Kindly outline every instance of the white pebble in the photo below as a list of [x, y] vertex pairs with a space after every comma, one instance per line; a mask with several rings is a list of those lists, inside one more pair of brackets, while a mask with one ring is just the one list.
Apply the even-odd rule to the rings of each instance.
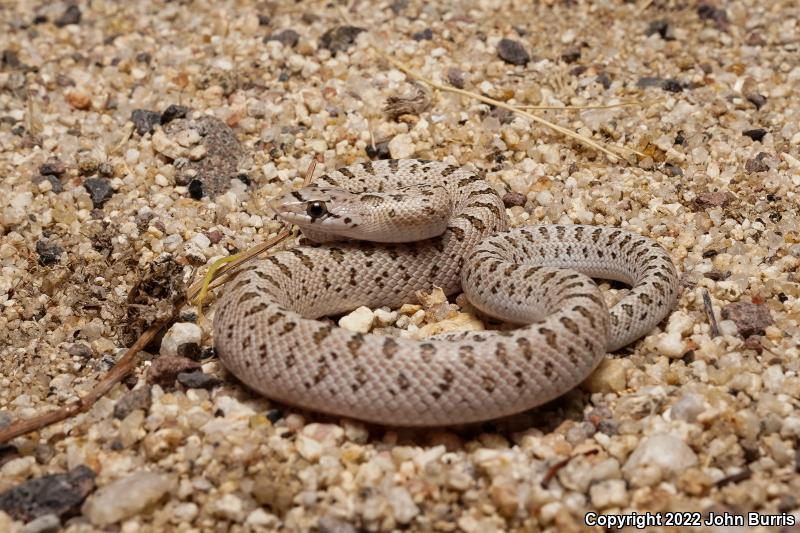
[[40, 516], [29, 522], [21, 529], [20, 533], [54, 533], [61, 530], [61, 525], [59, 517], [56, 515], [51, 513]]
[[416, 149], [410, 134], [399, 134], [392, 138], [388, 145], [388, 147], [391, 157], [395, 159], [402, 159], [411, 157], [414, 153]]
[[677, 473], [697, 464], [697, 456], [688, 445], [678, 437], [665, 433], [659, 433], [642, 440], [623, 466], [623, 471], [629, 472], [641, 466], [654, 465], [666, 471]]
[[213, 501], [213, 513], [217, 516], [233, 521], [239, 521], [243, 516], [243, 502], [239, 497], [233, 494], [227, 494], [220, 498]]
[[339, 321], [339, 326], [350, 331], [364, 333], [369, 332], [372, 326], [375, 317], [373, 311], [365, 306], [361, 306], [353, 311], [349, 314], [342, 317]]
[[202, 329], [197, 325], [193, 323], [183, 322], [178, 322], [171, 327], [163, 337], [160, 349], [160, 355], [174, 356], [177, 355], [178, 347], [184, 344], [200, 344], [202, 337]]
[[624, 506], [627, 502], [627, 494], [625, 481], [620, 479], [608, 480], [597, 483], [591, 486], [590, 491], [591, 502], [594, 507], [601, 509], [613, 506]]
[[119, 479], [100, 489], [87, 499], [82, 508], [83, 514], [96, 526], [106, 526], [134, 516], [156, 503], [176, 485], [174, 477], [170, 475], [148, 472], [137, 472], [126, 477]]
[[392, 508], [395, 519], [402, 524], [407, 524], [420, 512], [408, 491], [403, 487], [394, 487], [389, 491], [388, 498], [389, 503]]
[[683, 340], [680, 332], [672, 332], [661, 336], [656, 346], [659, 352], [660, 353], [670, 358], [676, 359], [682, 357], [688, 350], [688, 346]]
[[28, 475], [31, 469], [36, 462], [34, 457], [30, 456], [14, 459], [4, 464], [0, 470], [3, 478], [10, 477], [24, 477]]

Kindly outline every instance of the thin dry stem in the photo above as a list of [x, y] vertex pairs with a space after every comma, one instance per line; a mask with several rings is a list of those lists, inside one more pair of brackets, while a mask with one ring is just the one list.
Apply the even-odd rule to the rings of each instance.
[[[395, 58], [381, 52], [376, 49], [375, 52], [395, 67], [412, 77], [436, 89], [462, 95], [498, 107], [508, 110], [526, 117], [533, 121], [549, 128], [605, 154], [614, 162], [618, 161], [623, 156], [613, 152], [597, 142], [585, 136], [526, 111], [517, 106], [513, 106], [504, 102], [472, 92], [438, 83], [423, 76]], [[611, 146], [620, 151], [627, 150], [644, 158], [645, 154], [627, 147]]]

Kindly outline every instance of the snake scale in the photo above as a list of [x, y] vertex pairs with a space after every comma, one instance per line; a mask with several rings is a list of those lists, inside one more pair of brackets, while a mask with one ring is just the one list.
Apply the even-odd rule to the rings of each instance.
[[[647, 333], [669, 313], [678, 296], [678, 277], [669, 255], [652, 240], [618, 228], [581, 225], [542, 225], [509, 229], [504, 206], [496, 191], [475, 171], [439, 162], [410, 159], [373, 161], [349, 166], [320, 176], [318, 185], [288, 193], [272, 203], [281, 218], [298, 225], [310, 243], [276, 253], [241, 270], [228, 284], [214, 316], [214, 342], [222, 363], [249, 387], [273, 399], [305, 408], [389, 425], [410, 426], [450, 425], [493, 419], [538, 406], [574, 388], [596, 368], [607, 351], [614, 351]], [[415, 299], [416, 291], [429, 291], [436, 285], [449, 295], [463, 290], [471, 304], [483, 312], [523, 326], [513, 330], [450, 333], [419, 340], [348, 331], [318, 318], [347, 312], [359, 306], [397, 306]], [[630, 292], [609, 310], [592, 278], [617, 280], [632, 286]]]

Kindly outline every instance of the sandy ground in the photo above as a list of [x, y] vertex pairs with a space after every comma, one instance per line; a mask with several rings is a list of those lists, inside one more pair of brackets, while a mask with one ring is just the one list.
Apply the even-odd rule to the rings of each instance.
[[[415, 431], [386, 428], [304, 412], [255, 396], [224, 371], [210, 347], [214, 300], [202, 318], [187, 307], [161, 344], [152, 343], [135, 372], [84, 414], [0, 445], [0, 531], [323, 531], [566, 531], [586, 529], [592, 514], [656, 513], [650, 532], [715, 516], [730, 522], [756, 512], [754, 531], [799, 531], [800, 507], [800, 232], [797, 191], [800, 186], [800, 7], [792, 0], [699, 3], [670, 1], [416, 2], [240, 2], [3, 2], [0, 13], [0, 428], [69, 402], [92, 388], [154, 319], [169, 313], [172, 298], [213, 260], [264, 241], [281, 229], [265, 207], [270, 197], [301, 181], [312, 159], [323, 161], [316, 172], [374, 158], [420, 157], [476, 166], [504, 195], [512, 223], [571, 222], [621, 226], [654, 238], [668, 250], [682, 274], [684, 291], [672, 316], [643, 340], [608, 358], [584, 385], [543, 408], [477, 427]], [[428, 78], [516, 105], [599, 106], [636, 102], [635, 106], [532, 111], [607, 146], [628, 147], [619, 161], [512, 113], [448, 92], [419, 93], [408, 77], [381, 58], [377, 51], [391, 54]], [[415, 331], [435, 313], [377, 313], [395, 327]], [[676, 530], [741, 531], [727, 526], [683, 527]], [[611, 301], [625, 290], [604, 284]]]

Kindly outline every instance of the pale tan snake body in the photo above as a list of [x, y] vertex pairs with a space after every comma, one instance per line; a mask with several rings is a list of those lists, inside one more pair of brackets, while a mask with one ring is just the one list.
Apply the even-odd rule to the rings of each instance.
[[[606, 354], [646, 334], [669, 313], [677, 298], [678, 278], [670, 257], [655, 241], [618, 228], [577, 225], [542, 225], [508, 230], [504, 205], [494, 189], [475, 172], [462, 167], [421, 160], [388, 160], [354, 165], [320, 176], [320, 186], [293, 192], [275, 203], [282, 217], [299, 224], [305, 235], [317, 241], [331, 240], [330, 234], [357, 238], [364, 234], [383, 243], [348, 240], [301, 246], [276, 254], [245, 268], [227, 285], [214, 317], [215, 346], [224, 365], [247, 385], [270, 398], [310, 409], [384, 424], [408, 426], [457, 424], [492, 419], [538, 406], [574, 388], [592, 372]], [[463, 290], [474, 307], [505, 320], [526, 325], [514, 330], [455, 333], [421, 341], [348, 331], [317, 319], [360, 307], [398, 306], [415, 299], [416, 290], [430, 291], [436, 285], [449, 294]], [[632, 286], [631, 292], [609, 310], [591, 277], [619, 280]], [[421, 238], [425, 240], [407, 243], [384, 242]]]

